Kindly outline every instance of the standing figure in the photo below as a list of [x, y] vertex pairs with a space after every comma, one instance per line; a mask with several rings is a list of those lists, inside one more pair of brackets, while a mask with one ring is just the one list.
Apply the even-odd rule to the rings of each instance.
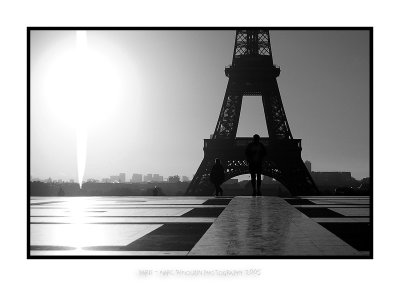
[[[260, 141], [260, 137], [257, 133], [253, 137], [253, 142], [249, 143], [246, 149], [245, 154], [249, 165], [249, 169], [251, 176], [251, 180], [253, 191], [253, 196], [261, 196], [261, 189], [260, 191], [261, 183], [261, 179], [262, 165], [264, 158], [266, 155], [266, 151], [264, 145]], [[257, 190], [256, 187], [256, 177], [257, 179]]]
[[65, 196], [65, 192], [60, 185], [58, 192], [58, 196]]
[[217, 158], [216, 157], [214, 166], [212, 168], [210, 175], [210, 181], [214, 184], [216, 191], [216, 196], [218, 196], [218, 194], [223, 195], [223, 191], [220, 185], [225, 181], [224, 167], [221, 165], [220, 160], [221, 159]]
[[160, 188], [156, 186], [155, 186], [153, 190], [153, 196], [158, 196], [160, 191]]

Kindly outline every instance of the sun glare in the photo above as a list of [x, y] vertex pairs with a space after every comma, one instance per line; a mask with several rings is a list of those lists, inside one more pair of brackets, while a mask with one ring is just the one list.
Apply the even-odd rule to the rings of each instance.
[[70, 212], [71, 222], [71, 226], [69, 230], [65, 232], [65, 236], [64, 239], [67, 245], [71, 245], [78, 249], [78, 250], [87, 244], [87, 242], [93, 237], [88, 237], [88, 233], [84, 230], [88, 227], [85, 223], [86, 215], [87, 208], [89, 207], [88, 202], [85, 198], [72, 198], [68, 203], [67, 207]]
[[75, 40], [75, 45], [71, 48], [59, 49], [54, 57], [50, 60], [43, 77], [43, 95], [51, 113], [55, 119], [75, 129], [76, 129], [76, 139], [78, 180], [81, 188], [82, 186], [86, 163], [86, 155], [88, 131], [92, 128], [102, 123], [112, 117], [123, 95], [123, 82], [121, 72], [114, 61], [111, 53], [106, 53], [102, 50], [90, 45], [90, 41], [88, 41], [87, 31], [76, 31]]
[[44, 94], [55, 116], [66, 124], [76, 126], [80, 124], [84, 121], [91, 125], [99, 124], [113, 114], [122, 94], [122, 82], [118, 67], [112, 60], [111, 54], [106, 54], [95, 47], [92, 47], [87, 39], [87, 31], [76, 31], [76, 44], [74, 48], [70, 49], [59, 50], [54, 58], [49, 63], [44, 76]]
[[78, 180], [80, 188], [82, 188], [83, 178], [85, 171], [86, 166], [87, 150], [87, 134], [88, 132], [87, 127], [83, 122], [82, 125], [81, 125], [77, 127], [76, 137], [77, 147], [76, 145], [77, 155], [77, 162]]
[[109, 37], [107, 33], [96, 31], [87, 31], [79, 30], [70, 38], [71, 32], [60, 32], [64, 37], [54, 37], [54, 41], [50, 41], [41, 52], [39, 64], [35, 66], [35, 75], [34, 94], [38, 94], [36, 101], [43, 105], [41, 107], [51, 125], [56, 125], [58, 129], [66, 128], [76, 133], [76, 146], [78, 181], [81, 187], [83, 181], [86, 165], [86, 156], [91, 132], [97, 135], [105, 130], [114, 130], [115, 126], [121, 126], [118, 122], [121, 118], [122, 110], [128, 111], [130, 119], [130, 130], [138, 131], [140, 127], [142, 110], [141, 87], [140, 75], [137, 70], [136, 59], [128, 47], [119, 42], [118, 38]]

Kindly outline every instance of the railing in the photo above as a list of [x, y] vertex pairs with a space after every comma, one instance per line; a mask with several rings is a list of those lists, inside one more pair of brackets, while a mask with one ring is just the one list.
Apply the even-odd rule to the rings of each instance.
[[259, 65], [261, 66], [247, 65], [243, 65], [239, 67], [230, 65], [229, 65], [225, 67], [225, 75], [228, 77], [235, 75], [238, 76], [238, 75], [243, 76], [243, 75], [252, 76], [256, 76], [254, 75], [260, 76], [271, 75], [275, 77], [279, 76], [281, 71], [280, 67], [276, 65], [267, 66]]
[[[233, 148], [237, 147], [242, 148], [246, 147], [250, 143], [253, 141], [253, 137], [239, 137], [232, 139], [204, 139], [204, 149], [215, 147], [217, 148], [220, 146], [225, 148], [226, 146]], [[301, 148], [301, 139], [273, 139], [266, 137], [260, 138], [260, 142], [267, 148], [273, 145], [287, 146], [291, 146], [295, 148]]]

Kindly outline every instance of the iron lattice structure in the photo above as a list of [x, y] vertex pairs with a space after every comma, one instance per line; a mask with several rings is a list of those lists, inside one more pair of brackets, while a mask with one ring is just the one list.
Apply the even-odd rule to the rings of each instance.
[[252, 138], [236, 138], [243, 96], [261, 96], [269, 137], [260, 139], [267, 149], [267, 155], [263, 164], [263, 175], [271, 177], [282, 183], [293, 195], [308, 195], [317, 193], [317, 188], [301, 157], [301, 139], [293, 139], [282, 102], [276, 78], [280, 75], [280, 68], [273, 64], [269, 30], [236, 30], [236, 36], [232, 64], [225, 68], [225, 74], [229, 79], [224, 99], [215, 130], [212, 139], [204, 139], [204, 158], [186, 192], [187, 195], [213, 195], [214, 189], [209, 179], [210, 172], [216, 158], [220, 158], [221, 162], [225, 168], [225, 179], [227, 180], [236, 176], [249, 173], [248, 166], [245, 156], [245, 148]]

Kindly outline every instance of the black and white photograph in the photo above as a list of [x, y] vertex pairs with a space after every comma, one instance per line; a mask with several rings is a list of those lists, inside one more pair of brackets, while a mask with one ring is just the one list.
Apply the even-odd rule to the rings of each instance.
[[397, 226], [399, 194], [397, 184], [399, 155], [397, 151], [399, 114], [398, 79], [399, 56], [398, 11], [395, 1], [236, 1], [136, 1], [19, 0], [0, 2], [1, 42], [0, 49], [1, 187], [1, 266], [0, 285], [97, 285], [160, 285], [164, 286], [245, 285], [363, 285], [398, 284], [398, 266], [400, 231]]
[[29, 195], [29, 257], [112, 257], [248, 258], [372, 258], [371, 116], [372, 92], [371, 88], [372, 28], [291, 28], [245, 27], [220, 29], [110, 28], [28, 27], [29, 83], [30, 120]]

